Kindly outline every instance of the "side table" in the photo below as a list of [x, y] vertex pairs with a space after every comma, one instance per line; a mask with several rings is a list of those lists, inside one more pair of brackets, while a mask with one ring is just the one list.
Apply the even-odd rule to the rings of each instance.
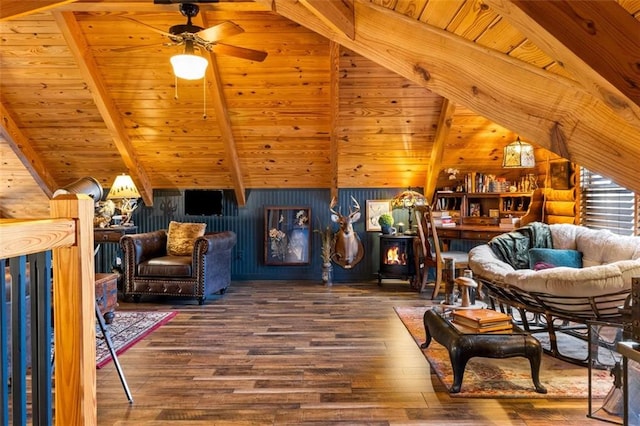
[[432, 338], [445, 347], [449, 352], [454, 378], [450, 393], [456, 393], [460, 392], [464, 373], [467, 362], [474, 357], [481, 357], [496, 358], [525, 357], [530, 361], [532, 379], [536, 392], [544, 394], [548, 392], [539, 380], [539, 372], [542, 354], [542, 348], [538, 340], [528, 334], [516, 331], [512, 331], [504, 333], [465, 333], [456, 328], [453, 324], [441, 315], [430, 309], [426, 311], [423, 318], [426, 336], [426, 342], [420, 346], [424, 349], [428, 347]]
[[[94, 242], [96, 258], [96, 272], [105, 273], [118, 272], [118, 275], [122, 272], [117, 266], [113, 266], [113, 259], [119, 256], [120, 251], [119, 244], [121, 237], [127, 234], [133, 234], [137, 233], [137, 226], [114, 226], [102, 228], [94, 228]], [[107, 247], [101, 248], [107, 244], [116, 246], [107, 251]], [[118, 276], [118, 288], [121, 288], [120, 276]]]
[[94, 228], [94, 244], [107, 243], [119, 243], [121, 237], [127, 234], [133, 234], [137, 232], [137, 226], [110, 226], [112, 227], [98, 228]]

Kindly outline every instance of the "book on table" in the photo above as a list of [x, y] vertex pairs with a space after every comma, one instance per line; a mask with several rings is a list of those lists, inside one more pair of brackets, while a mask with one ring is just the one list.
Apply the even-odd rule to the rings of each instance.
[[455, 310], [453, 313], [453, 322], [478, 332], [483, 332], [507, 330], [512, 328], [512, 320], [511, 316], [491, 309], [469, 309], [465, 310]]

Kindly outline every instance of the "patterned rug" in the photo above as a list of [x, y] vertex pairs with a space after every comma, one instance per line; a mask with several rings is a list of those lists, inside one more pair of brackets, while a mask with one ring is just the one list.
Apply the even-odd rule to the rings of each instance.
[[[112, 323], [106, 327], [108, 327], [113, 345], [118, 355], [124, 352], [142, 339], [177, 315], [178, 312], [134, 311], [116, 311], [116, 315]], [[109, 350], [98, 325], [96, 325], [96, 368], [101, 368], [112, 360]]]
[[[588, 398], [588, 369], [562, 361], [547, 355], [543, 355], [540, 371], [540, 382], [547, 388], [548, 394], [541, 394], [536, 392], [531, 379], [531, 372], [528, 360], [522, 357], [495, 359], [476, 357], [467, 362], [460, 393], [450, 395], [454, 397], [498, 398]], [[428, 348], [422, 350], [433, 371], [444, 385], [449, 389], [454, 381], [448, 351], [433, 339]], [[394, 309], [418, 346], [425, 342], [425, 335], [423, 323], [423, 315], [427, 307], [396, 307]], [[614, 381], [608, 370], [593, 370], [592, 378], [593, 398], [604, 398], [612, 387]]]

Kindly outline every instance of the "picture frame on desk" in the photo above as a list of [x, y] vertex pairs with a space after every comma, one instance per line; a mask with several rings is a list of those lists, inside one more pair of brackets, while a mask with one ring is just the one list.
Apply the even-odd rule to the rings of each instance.
[[482, 216], [481, 215], [481, 207], [480, 203], [469, 203], [469, 216], [476, 217]]

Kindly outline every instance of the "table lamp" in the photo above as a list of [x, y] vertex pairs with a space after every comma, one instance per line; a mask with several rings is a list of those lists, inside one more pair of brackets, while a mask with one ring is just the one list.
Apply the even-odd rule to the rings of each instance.
[[392, 208], [403, 208], [408, 210], [409, 216], [408, 220], [409, 226], [408, 230], [404, 232], [407, 235], [414, 235], [415, 233], [413, 230], [412, 220], [413, 210], [416, 206], [423, 206], [427, 204], [424, 195], [410, 189], [402, 192], [397, 195], [392, 199], [391, 204]]
[[116, 177], [107, 196], [107, 200], [114, 200], [123, 217], [121, 224], [123, 226], [133, 226], [133, 222], [131, 220], [133, 211], [138, 207], [138, 199], [141, 196], [136, 187], [132, 179], [129, 175], [123, 174]]

